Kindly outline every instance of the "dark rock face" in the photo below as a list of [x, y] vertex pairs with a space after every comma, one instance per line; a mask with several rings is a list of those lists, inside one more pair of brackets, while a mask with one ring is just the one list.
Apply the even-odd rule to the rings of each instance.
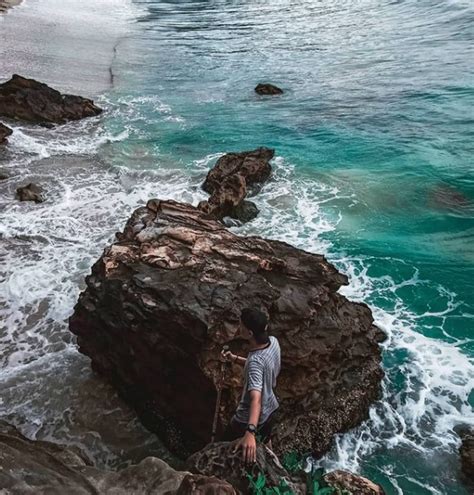
[[461, 466], [463, 474], [467, 482], [474, 486], [474, 429], [467, 427], [457, 429], [462, 441], [461, 446], [459, 450], [461, 459]]
[[[277, 389], [281, 407], [273, 440], [277, 453], [284, 449], [321, 454], [329, 448], [333, 435], [355, 426], [367, 417], [369, 406], [378, 396], [381, 377], [379, 340], [382, 332], [374, 326], [371, 313], [367, 305], [350, 302], [336, 291], [348, 281], [322, 256], [305, 252], [282, 242], [234, 235], [220, 223], [192, 206], [171, 201], [152, 200], [133, 213], [118, 241], [109, 247], [95, 264], [70, 321], [70, 330], [78, 336], [79, 350], [91, 358], [93, 368], [105, 376], [136, 409], [145, 425], [163, 435], [175, 452], [181, 446], [178, 432], [184, 432], [190, 450], [195, 451], [209, 442], [216, 398], [216, 388], [221, 379], [220, 352], [223, 344], [229, 344], [233, 352], [244, 354], [248, 348], [240, 330], [240, 312], [245, 306], [262, 307], [270, 314], [271, 333], [279, 339], [282, 350], [282, 369]], [[242, 369], [231, 364], [223, 376], [224, 387], [219, 415], [221, 428], [227, 425], [240, 398]]]
[[3, 145], [8, 143], [8, 141], [7, 137], [11, 135], [13, 133], [12, 129], [11, 129], [2, 123], [0, 121], [0, 145]]
[[18, 120], [36, 123], [54, 123], [61, 124], [71, 120], [77, 120], [98, 115], [103, 111], [95, 105], [92, 100], [72, 95], [64, 95], [42, 83], [13, 74], [12, 79], [0, 85], [0, 115]]
[[352, 494], [363, 495], [385, 495], [385, 493], [381, 486], [365, 478], [345, 471], [338, 470], [327, 474], [324, 477], [325, 481], [331, 486], [340, 490], [345, 490]]
[[280, 463], [276, 455], [270, 450], [262, 444], [257, 444], [257, 462], [247, 467], [242, 460], [242, 454], [240, 450], [235, 453], [235, 443], [223, 442], [208, 445], [202, 450], [196, 453], [187, 460], [186, 467], [192, 472], [208, 476], [214, 475], [229, 482], [241, 494], [249, 493], [249, 481], [246, 474], [252, 475], [255, 479], [259, 473], [265, 474], [267, 487], [278, 486], [283, 478], [292, 490], [295, 495], [301, 494], [305, 494], [304, 486], [301, 487], [291, 481], [290, 476]]
[[268, 83], [259, 83], [255, 88], [255, 92], [261, 95], [276, 95], [283, 94], [283, 90], [276, 86], [272, 84]]
[[0, 487], [12, 494], [33, 493], [37, 495], [84, 495], [88, 494], [99, 495], [115, 495], [119, 494], [140, 495], [147, 493], [158, 493], [164, 495], [173, 495], [177, 493], [183, 480], [190, 473], [176, 471], [160, 459], [149, 457], [139, 463], [118, 471], [101, 470], [92, 466], [80, 452], [54, 443], [29, 440], [8, 424], [0, 421]]
[[198, 206], [202, 211], [219, 219], [226, 217], [236, 218], [244, 222], [253, 219], [258, 213], [258, 209], [252, 202], [245, 200], [249, 192], [256, 191], [271, 175], [271, 166], [269, 162], [274, 157], [274, 150], [266, 148], [260, 148], [253, 151], [237, 153], [229, 153], [219, 158], [212, 170], [209, 172], [203, 185], [203, 189], [211, 195], [208, 201], [202, 201]]
[[214, 476], [195, 475], [189, 474], [184, 479], [176, 494], [177, 495], [237, 495], [237, 493], [231, 485], [225, 481], [219, 479]]
[[39, 203], [44, 201], [42, 188], [32, 183], [28, 184], [28, 185], [17, 188], [16, 193], [17, 198], [21, 201], [34, 201], [35, 203]]

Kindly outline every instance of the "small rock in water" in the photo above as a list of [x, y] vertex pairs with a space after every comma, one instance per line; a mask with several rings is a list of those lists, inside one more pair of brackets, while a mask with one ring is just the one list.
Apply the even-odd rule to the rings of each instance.
[[254, 203], [244, 200], [252, 188], [258, 190], [261, 185], [269, 179], [272, 170], [269, 161], [274, 157], [274, 150], [262, 147], [255, 150], [236, 153], [229, 153], [219, 158], [214, 167], [210, 170], [202, 187], [207, 192], [211, 195], [209, 200], [200, 202], [198, 208], [208, 214], [220, 220], [227, 216], [247, 223], [258, 215], [258, 209]]
[[276, 95], [283, 94], [283, 90], [280, 88], [272, 84], [268, 83], [259, 83], [255, 88], [255, 92], [261, 95]]
[[16, 192], [17, 198], [21, 201], [33, 201], [39, 203], [44, 201], [43, 194], [42, 196], [43, 191], [41, 187], [35, 184], [31, 183], [27, 185], [17, 188]]
[[0, 115], [19, 120], [41, 124], [54, 123], [61, 124], [71, 120], [77, 120], [98, 115], [103, 111], [96, 106], [92, 100], [78, 96], [63, 94], [43, 83], [14, 74], [10, 80], [0, 85]]
[[0, 121], [0, 145], [6, 144], [9, 142], [8, 141], [7, 137], [11, 135], [13, 133], [12, 129], [11, 129], [2, 123]]
[[0, 170], [0, 181], [8, 179], [10, 177], [7, 174]]

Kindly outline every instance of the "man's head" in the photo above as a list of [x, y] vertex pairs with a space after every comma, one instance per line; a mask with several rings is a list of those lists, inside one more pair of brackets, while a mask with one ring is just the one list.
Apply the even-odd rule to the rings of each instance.
[[265, 344], [269, 342], [268, 327], [268, 319], [265, 313], [258, 309], [254, 308], [244, 308], [241, 313], [241, 320], [244, 327], [249, 332], [251, 337], [255, 340], [257, 344]]

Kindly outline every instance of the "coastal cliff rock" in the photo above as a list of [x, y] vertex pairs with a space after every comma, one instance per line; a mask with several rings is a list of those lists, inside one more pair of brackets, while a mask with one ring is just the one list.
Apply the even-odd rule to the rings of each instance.
[[259, 83], [255, 88], [255, 92], [261, 95], [276, 95], [283, 94], [283, 90], [280, 88], [272, 84], [268, 83]]
[[95, 105], [92, 100], [78, 96], [63, 94], [43, 83], [14, 74], [10, 80], [0, 85], [0, 115], [14, 119], [35, 123], [53, 123], [61, 124], [71, 120], [77, 120], [98, 115], [103, 111]]
[[8, 494], [16, 494], [33, 493], [37, 495], [142, 495], [146, 493], [158, 493], [162, 495], [174, 495], [178, 493], [200, 494], [197, 492], [179, 492], [181, 485], [186, 477], [191, 476], [189, 472], [176, 471], [163, 461], [153, 457], [148, 457], [136, 465], [132, 465], [119, 471], [104, 470], [93, 467], [85, 457], [77, 450], [49, 442], [29, 440], [7, 423], [0, 421], [0, 486]]
[[12, 129], [11, 129], [2, 123], [0, 121], [0, 145], [3, 145], [8, 143], [8, 141], [7, 137], [11, 135], [13, 133]]
[[282, 368], [277, 390], [281, 406], [273, 439], [276, 452], [294, 449], [319, 455], [328, 450], [333, 435], [353, 427], [367, 417], [369, 406], [378, 396], [382, 375], [379, 342], [384, 335], [374, 324], [367, 305], [351, 302], [336, 291], [348, 280], [322, 256], [302, 251], [282, 242], [234, 235], [220, 223], [193, 206], [172, 201], [150, 200], [146, 207], [136, 209], [115, 243], [108, 247], [93, 267], [70, 321], [70, 329], [78, 338], [79, 350], [91, 358], [93, 368], [109, 380], [136, 410], [146, 426], [160, 434], [174, 451], [195, 452], [207, 444], [210, 438], [218, 384], [224, 383], [218, 421], [221, 429], [227, 425], [240, 398], [242, 368], [231, 364], [221, 373], [220, 351], [227, 343], [233, 352], [244, 354], [249, 347], [240, 330], [240, 312], [245, 306], [263, 307], [270, 315], [271, 333], [279, 339], [282, 351]]
[[266, 148], [259, 148], [255, 150], [237, 153], [229, 153], [219, 158], [214, 167], [210, 170], [202, 187], [207, 192], [211, 195], [209, 200], [200, 202], [198, 208], [220, 220], [226, 217], [236, 218], [244, 222], [249, 221], [259, 213], [255, 204], [245, 199], [249, 193], [256, 192], [271, 175], [271, 166], [269, 162], [274, 157], [274, 150]]

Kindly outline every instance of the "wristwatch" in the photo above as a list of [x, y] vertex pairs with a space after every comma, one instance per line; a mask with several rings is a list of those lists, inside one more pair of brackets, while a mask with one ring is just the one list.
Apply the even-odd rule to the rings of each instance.
[[251, 433], [255, 435], [257, 431], [257, 430], [256, 426], [252, 424], [248, 424], [246, 430]]

